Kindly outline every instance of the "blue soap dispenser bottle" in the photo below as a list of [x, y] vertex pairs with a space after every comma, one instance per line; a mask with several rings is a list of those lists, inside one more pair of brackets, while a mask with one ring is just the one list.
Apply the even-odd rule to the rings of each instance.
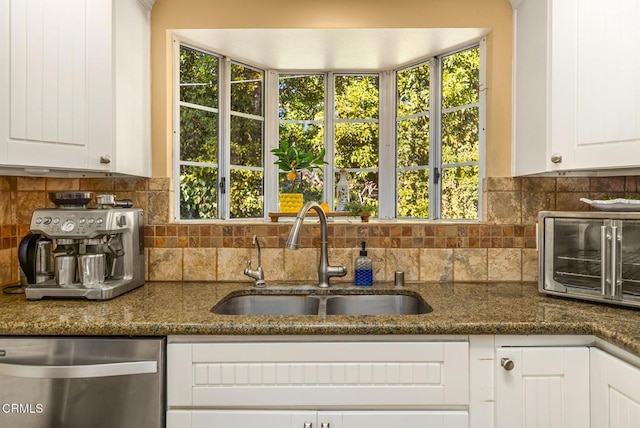
[[355, 286], [373, 286], [373, 271], [372, 260], [367, 256], [366, 243], [363, 241], [361, 244], [361, 248], [359, 255], [355, 261]]

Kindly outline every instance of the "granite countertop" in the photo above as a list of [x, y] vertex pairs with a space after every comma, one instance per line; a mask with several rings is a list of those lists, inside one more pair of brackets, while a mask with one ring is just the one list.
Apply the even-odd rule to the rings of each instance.
[[[640, 310], [623, 308], [546, 296], [538, 293], [535, 283], [437, 283], [407, 284], [402, 290], [407, 293], [416, 292], [433, 308], [433, 312], [421, 315], [399, 316], [243, 316], [216, 315], [209, 310], [229, 293], [247, 293], [255, 290], [249, 283], [150, 282], [139, 288], [109, 301], [94, 301], [66, 299], [29, 301], [22, 295], [0, 294], [0, 335], [102, 335], [115, 336], [218, 335], [342, 335], [427, 334], [431, 335], [504, 334], [528, 335], [541, 334], [593, 335], [640, 357]], [[393, 289], [392, 284], [379, 284], [372, 287], [372, 293]], [[335, 284], [329, 292], [345, 288], [353, 290], [352, 286]], [[276, 294], [286, 287], [266, 289]]]

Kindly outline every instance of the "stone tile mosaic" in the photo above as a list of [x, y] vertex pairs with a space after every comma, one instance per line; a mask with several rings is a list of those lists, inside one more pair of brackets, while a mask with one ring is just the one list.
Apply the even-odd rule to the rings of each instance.
[[[447, 281], [518, 280], [536, 281], [537, 277], [537, 261], [535, 224], [539, 210], [591, 210], [579, 198], [637, 197], [640, 190], [640, 176], [615, 177], [489, 177], [484, 180], [483, 199], [483, 221], [479, 223], [409, 222], [333, 223], [329, 225], [329, 242], [331, 262], [345, 264], [350, 272], [342, 281], [352, 282], [352, 267], [359, 243], [365, 239], [373, 262], [376, 281], [392, 281], [395, 269], [405, 269], [407, 280]], [[7, 250], [4, 257], [15, 257], [19, 240], [27, 232], [32, 209], [53, 205], [48, 201], [47, 190], [84, 190], [99, 193], [114, 193], [118, 199], [130, 199], [145, 212], [144, 240], [148, 262], [148, 279], [153, 280], [248, 280], [242, 273], [247, 260], [257, 258], [251, 243], [254, 234], [260, 237], [263, 254], [263, 264], [272, 280], [315, 280], [319, 241], [319, 227], [313, 222], [305, 223], [300, 238], [301, 249], [297, 251], [285, 250], [284, 244], [291, 227], [290, 223], [196, 224], [175, 224], [172, 219], [173, 181], [168, 178], [60, 178], [0, 177], [0, 250]], [[0, 282], [17, 281], [17, 261], [8, 278], [0, 277]]]

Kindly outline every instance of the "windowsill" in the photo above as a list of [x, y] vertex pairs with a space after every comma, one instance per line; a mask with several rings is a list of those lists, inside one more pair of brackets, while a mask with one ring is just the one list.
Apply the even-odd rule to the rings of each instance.
[[[485, 224], [480, 220], [453, 220], [443, 219], [439, 220], [421, 219], [384, 219], [372, 218], [367, 222], [363, 222], [359, 217], [351, 217], [347, 218], [328, 218], [328, 224], [343, 225], [360, 225], [364, 226], [373, 225], [387, 225], [391, 224], [414, 225], [423, 225], [428, 224], [441, 225], [445, 225], [449, 224], [454, 225], [466, 225]], [[277, 222], [273, 222], [269, 219], [241, 219], [219, 220], [175, 220], [171, 224], [190, 225], [225, 225], [229, 226], [240, 225], [244, 226], [251, 225], [268, 225], [289, 224], [294, 223], [295, 217], [289, 218], [282, 218]], [[310, 216], [303, 221], [313, 223], [318, 221], [318, 219]]]

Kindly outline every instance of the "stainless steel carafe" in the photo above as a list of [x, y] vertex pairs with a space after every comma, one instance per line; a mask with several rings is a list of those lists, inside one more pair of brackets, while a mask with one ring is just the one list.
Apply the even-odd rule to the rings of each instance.
[[54, 277], [55, 273], [54, 268], [52, 248], [52, 241], [40, 234], [28, 233], [21, 241], [18, 248], [18, 256], [23, 278], [22, 282], [29, 284], [34, 284], [46, 281]]

